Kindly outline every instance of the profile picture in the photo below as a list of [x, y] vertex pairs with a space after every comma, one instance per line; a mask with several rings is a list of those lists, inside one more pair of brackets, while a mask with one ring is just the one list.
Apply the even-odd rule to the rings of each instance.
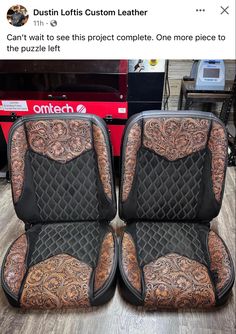
[[10, 24], [16, 27], [19, 27], [25, 25], [25, 24], [28, 20], [29, 16], [27, 10], [24, 6], [20, 5], [14, 5], [10, 7], [7, 13], [7, 19]]

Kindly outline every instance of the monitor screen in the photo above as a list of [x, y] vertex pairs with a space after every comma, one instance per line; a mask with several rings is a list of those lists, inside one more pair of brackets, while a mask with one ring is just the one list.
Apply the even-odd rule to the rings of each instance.
[[203, 71], [203, 77], [206, 78], [219, 78], [220, 70], [221, 69], [209, 68], [204, 68]]

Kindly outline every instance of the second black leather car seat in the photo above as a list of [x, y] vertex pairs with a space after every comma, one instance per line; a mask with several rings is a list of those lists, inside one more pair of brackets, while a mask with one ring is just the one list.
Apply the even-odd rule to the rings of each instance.
[[119, 260], [121, 290], [125, 299], [136, 305], [143, 305], [149, 309], [164, 308], [198, 307], [203, 308], [223, 304], [227, 298], [234, 282], [234, 268], [228, 249], [218, 234], [211, 229], [211, 220], [217, 216], [221, 207], [227, 162], [227, 137], [224, 125], [212, 113], [194, 112], [148, 111], [135, 116], [129, 120], [124, 134], [122, 154], [122, 165], [119, 210], [120, 217], [127, 223], [120, 247]]

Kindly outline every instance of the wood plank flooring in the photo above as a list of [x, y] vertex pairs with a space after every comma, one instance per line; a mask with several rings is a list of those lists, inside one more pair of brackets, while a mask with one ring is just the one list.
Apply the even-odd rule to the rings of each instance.
[[[232, 295], [226, 306], [215, 310], [207, 311], [198, 310], [146, 312], [140, 307], [132, 307], [122, 300], [117, 289], [114, 297], [107, 305], [97, 308], [93, 308], [86, 311], [71, 310], [53, 311], [26, 311], [14, 308], [9, 305], [1, 288], [0, 289], [0, 334], [46, 334], [50, 333], [55, 334], [71, 334], [75, 333], [86, 334], [111, 334], [115, 333], [136, 334], [142, 333], [149, 334], [155, 333], [162, 334], [228, 334], [235, 333], [235, 287]], [[12, 205], [10, 185], [4, 180], [0, 180], [0, 265], [9, 246], [24, 230], [24, 226], [16, 216]], [[213, 221], [213, 229], [219, 232], [225, 241], [235, 262], [235, 169], [231, 167], [227, 172], [226, 186], [222, 209], [218, 217]], [[112, 225], [119, 234], [122, 229], [123, 224], [117, 216]]]

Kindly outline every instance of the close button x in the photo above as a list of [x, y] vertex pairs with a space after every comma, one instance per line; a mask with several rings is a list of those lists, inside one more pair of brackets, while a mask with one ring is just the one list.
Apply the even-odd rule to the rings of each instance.
[[225, 8], [221, 6], [222, 11], [221, 14], [222, 15], [224, 13], [229, 15], [228, 8], [229, 10], [229, 6], [225, 7]]

